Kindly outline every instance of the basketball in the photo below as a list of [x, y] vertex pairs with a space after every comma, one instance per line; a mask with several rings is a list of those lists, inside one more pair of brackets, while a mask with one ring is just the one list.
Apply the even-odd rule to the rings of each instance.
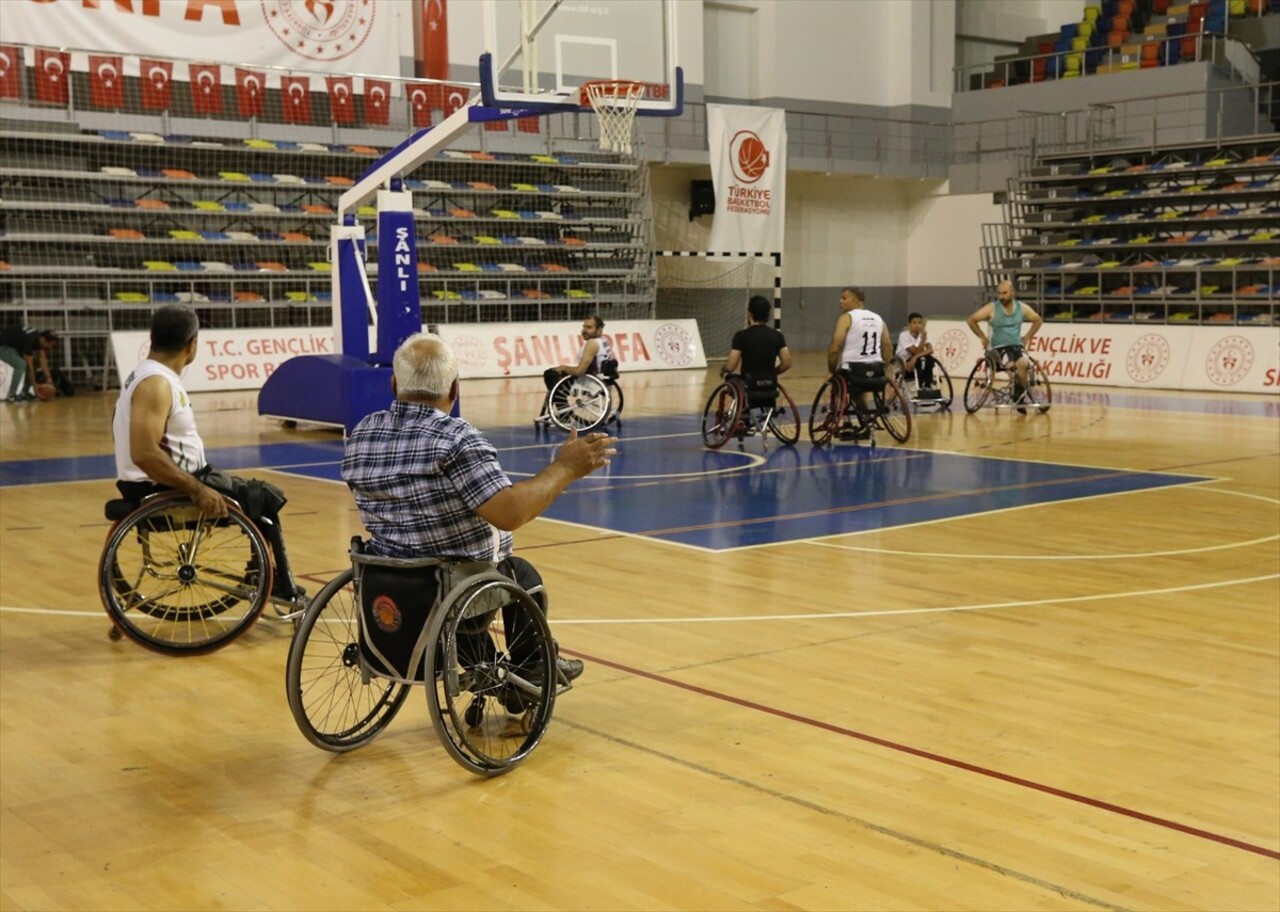
[[39, 383], [34, 386], [34, 391], [37, 399], [43, 402], [53, 400], [56, 396], [56, 388], [53, 384], [47, 383]]

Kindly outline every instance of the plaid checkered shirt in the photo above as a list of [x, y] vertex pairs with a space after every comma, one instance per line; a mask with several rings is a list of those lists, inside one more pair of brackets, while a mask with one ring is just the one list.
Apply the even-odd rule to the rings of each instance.
[[513, 483], [499, 466], [496, 449], [469, 423], [421, 403], [394, 401], [388, 410], [371, 413], [358, 424], [346, 442], [341, 476], [351, 489], [375, 553], [396, 557], [447, 557], [497, 562], [512, 553], [512, 534], [498, 530], [475, 513], [476, 508]]

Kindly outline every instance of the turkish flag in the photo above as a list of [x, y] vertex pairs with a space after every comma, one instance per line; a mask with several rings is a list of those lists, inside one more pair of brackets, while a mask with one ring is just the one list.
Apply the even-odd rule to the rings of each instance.
[[281, 81], [281, 98], [283, 109], [283, 118], [286, 123], [311, 123], [310, 90], [310, 77], [304, 76], [282, 76]]
[[220, 114], [222, 110], [221, 69], [220, 65], [198, 64], [189, 64], [189, 73], [193, 112], [197, 114]]
[[241, 117], [261, 117], [263, 113], [263, 97], [265, 93], [265, 74], [261, 72], [239, 68], [235, 68], [238, 112]]
[[364, 119], [367, 124], [374, 125], [387, 125], [389, 121], [390, 81], [364, 79]]
[[35, 51], [36, 74], [35, 87], [36, 100], [57, 104], [67, 105], [69, 98], [68, 82], [69, 78], [69, 53], [40, 48]]
[[456, 86], [444, 86], [443, 91], [444, 96], [442, 106], [445, 116], [449, 116], [461, 108], [465, 105], [469, 95], [469, 89], [464, 87]]
[[91, 103], [100, 108], [123, 108], [124, 102], [122, 60], [121, 56], [109, 56], [89, 55], [89, 83]]
[[0, 45], [0, 98], [19, 98], [21, 94], [21, 70], [23, 59], [21, 47], [7, 45]]
[[143, 108], [154, 110], [166, 110], [170, 108], [171, 94], [172, 62], [159, 61], [142, 58], [140, 62], [141, 86], [141, 99]]
[[524, 117], [516, 119], [517, 132], [529, 133], [540, 134], [540, 124], [541, 118], [536, 116]]
[[330, 102], [331, 116], [334, 123], [351, 124], [355, 122], [355, 111], [353, 81], [351, 76], [341, 77], [328, 76], [326, 80]]
[[422, 45], [423, 59], [423, 76], [434, 79], [449, 79], [449, 69], [447, 23], [447, 13], [445, 0], [423, 0], [423, 41]]
[[431, 86], [423, 83], [408, 83], [406, 87], [412, 110], [412, 122], [414, 127], [422, 128], [431, 126]]

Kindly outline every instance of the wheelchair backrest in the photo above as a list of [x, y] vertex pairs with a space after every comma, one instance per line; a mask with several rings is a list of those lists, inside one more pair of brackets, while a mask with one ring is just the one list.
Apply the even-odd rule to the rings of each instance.
[[[495, 572], [496, 564], [484, 562], [431, 558], [410, 559], [387, 557], [367, 553], [364, 542], [357, 537], [352, 540], [351, 555], [355, 587], [359, 602], [360, 652], [363, 659], [376, 674], [405, 682], [424, 681], [426, 634], [431, 614], [446, 596], [477, 575]], [[488, 614], [497, 610], [501, 605], [480, 603], [472, 606], [472, 612]]]
[[876, 392], [881, 390], [885, 387], [887, 380], [883, 364], [855, 364], [844, 370], [845, 377], [850, 389], [856, 392]]
[[748, 406], [755, 408], [771, 408], [776, 404], [778, 385], [776, 377], [754, 377], [750, 375], [743, 375], [742, 382], [747, 394]]
[[618, 361], [615, 359], [606, 359], [601, 362], [601, 375], [606, 378], [615, 380], [619, 377], [618, 366]]

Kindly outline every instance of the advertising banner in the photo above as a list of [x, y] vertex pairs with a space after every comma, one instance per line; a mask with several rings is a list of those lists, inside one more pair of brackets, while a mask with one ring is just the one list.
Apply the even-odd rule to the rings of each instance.
[[[560, 364], [577, 363], [583, 343], [580, 322], [550, 323], [466, 324], [439, 325], [436, 330], [452, 347], [458, 358], [461, 378], [534, 376]], [[608, 322], [603, 334], [610, 342], [621, 371], [636, 370], [668, 370], [705, 367], [707, 363], [695, 319], [672, 320], [621, 320]]]
[[[200, 330], [197, 359], [182, 372], [183, 385], [190, 392], [259, 389], [279, 364], [297, 355], [314, 354], [332, 354], [336, 352], [332, 330], [328, 328], [266, 328], [262, 329], [221, 330], [213, 329]], [[149, 350], [149, 332], [112, 332], [111, 343], [121, 385], [132, 370], [146, 357]]]
[[[337, 352], [331, 328], [201, 329], [197, 358], [181, 375], [188, 392], [260, 389], [281, 362], [298, 355], [333, 354]], [[576, 363], [582, 344], [580, 322], [549, 323], [469, 324], [440, 325], [435, 330], [455, 349], [462, 379], [540, 376], [544, 370], [562, 363]], [[695, 320], [611, 320], [604, 330], [622, 371], [706, 368], [706, 360]], [[149, 332], [112, 332], [111, 342], [120, 383], [145, 358], [149, 349]]]
[[[1045, 323], [1034, 339], [1028, 351], [1042, 366], [1052, 383], [1122, 387], [1263, 393], [1280, 393], [1280, 327], [1066, 324]], [[978, 340], [963, 321], [936, 319], [928, 321], [928, 335], [936, 356], [949, 371], [960, 395], [965, 380], [982, 351]]]
[[716, 208], [707, 248], [710, 253], [769, 253], [783, 251], [785, 216], [785, 185], [787, 164], [785, 111], [781, 109], [707, 104], [710, 159], [716, 198]]
[[[408, 27], [408, 18], [400, 22], [398, 4], [363, 0], [114, 0], [2, 0], [5, 41], [48, 47], [106, 51], [145, 56], [183, 57], [339, 73], [364, 73], [374, 75], [399, 75], [398, 27]], [[81, 70], [87, 63], [78, 54], [72, 64]]]

